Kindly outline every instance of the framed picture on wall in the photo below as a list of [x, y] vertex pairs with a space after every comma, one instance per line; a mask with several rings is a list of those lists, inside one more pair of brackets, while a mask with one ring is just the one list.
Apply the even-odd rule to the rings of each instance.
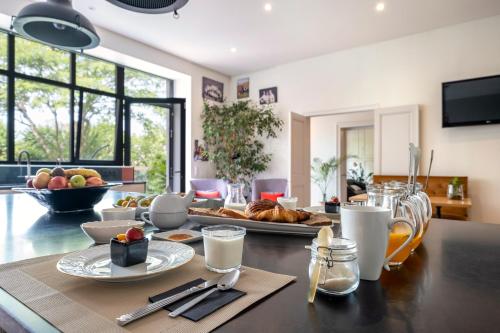
[[237, 99], [249, 98], [249, 79], [248, 77], [246, 78], [242, 78], [237, 81]]
[[270, 104], [277, 103], [278, 101], [278, 92], [277, 87], [273, 87], [269, 88], [261, 89], [259, 91], [259, 100], [260, 104]]
[[209, 78], [203, 77], [202, 80], [202, 94], [203, 98], [207, 100], [211, 100], [217, 102], [223, 102], [224, 98], [223, 92], [224, 90], [224, 84], [221, 82], [219, 82]]

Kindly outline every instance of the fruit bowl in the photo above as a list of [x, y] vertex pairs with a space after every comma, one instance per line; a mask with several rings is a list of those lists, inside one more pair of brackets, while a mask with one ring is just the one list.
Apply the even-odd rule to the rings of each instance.
[[46, 189], [24, 188], [12, 188], [13, 191], [25, 193], [33, 197], [43, 206], [49, 209], [50, 212], [57, 213], [64, 213], [85, 211], [93, 209], [94, 205], [101, 201], [108, 189], [119, 184], [119, 183], [108, 184], [97, 186], [90, 186], [79, 188]]

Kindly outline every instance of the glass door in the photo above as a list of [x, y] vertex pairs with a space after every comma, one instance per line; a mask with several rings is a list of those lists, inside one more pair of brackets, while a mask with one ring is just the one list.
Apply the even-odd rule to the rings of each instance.
[[125, 124], [124, 159], [125, 165], [130, 165], [134, 167], [134, 177], [136, 181], [145, 181], [147, 193], [162, 193], [168, 188], [175, 192], [183, 192], [185, 187], [185, 100], [173, 98], [162, 99], [152, 98], [126, 98], [125, 103]]

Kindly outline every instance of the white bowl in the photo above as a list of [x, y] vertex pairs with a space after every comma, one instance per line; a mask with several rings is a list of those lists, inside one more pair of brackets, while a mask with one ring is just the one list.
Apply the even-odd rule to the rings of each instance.
[[98, 244], [102, 244], [109, 243], [111, 238], [116, 237], [117, 234], [124, 233], [131, 227], [143, 227], [145, 223], [143, 221], [127, 220], [110, 220], [104, 221], [89, 222], [81, 224], [81, 228], [87, 236], [94, 240], [94, 242]]
[[136, 209], [131, 207], [120, 207], [116, 208], [106, 208], [101, 210], [101, 215], [102, 213], [103, 220], [134, 220], [136, 215]]

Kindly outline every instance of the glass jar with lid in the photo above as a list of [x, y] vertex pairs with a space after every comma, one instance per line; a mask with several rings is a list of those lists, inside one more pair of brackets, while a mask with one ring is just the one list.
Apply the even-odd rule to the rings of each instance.
[[309, 277], [311, 278], [312, 273], [317, 262], [320, 264], [320, 272], [318, 284], [318, 291], [332, 295], [346, 295], [356, 290], [359, 284], [359, 269], [357, 257], [357, 245], [355, 241], [343, 238], [336, 238], [332, 239], [327, 247], [321, 247], [318, 249], [317, 239], [315, 237], [310, 248], [311, 252], [311, 256], [309, 266]]

